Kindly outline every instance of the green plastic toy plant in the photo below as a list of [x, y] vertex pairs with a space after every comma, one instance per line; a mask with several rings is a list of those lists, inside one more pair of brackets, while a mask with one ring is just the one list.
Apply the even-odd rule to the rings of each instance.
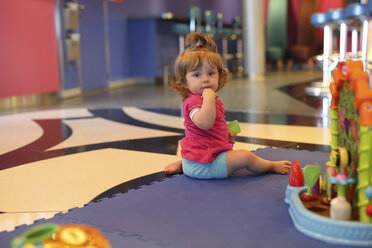
[[312, 195], [312, 190], [313, 186], [314, 186], [319, 178], [320, 174], [321, 176], [322, 169], [320, 165], [306, 165], [303, 171], [304, 176], [305, 178], [307, 189], [307, 195]]
[[236, 135], [241, 132], [240, 125], [239, 127], [239, 122], [236, 120], [233, 121], [227, 124], [228, 128], [229, 131], [234, 135]]
[[372, 199], [368, 199], [365, 194], [365, 189], [370, 185], [372, 185], [372, 179], [371, 175], [372, 167], [372, 127], [365, 126], [361, 125], [359, 132], [360, 141], [359, 154], [359, 163], [358, 172], [359, 176], [358, 193], [358, 197], [359, 201], [358, 201], [360, 220], [364, 222], [372, 222], [372, 218], [366, 214], [366, 209], [367, 205], [372, 203]]
[[[332, 183], [330, 181], [330, 177], [332, 176], [330, 170], [328, 170], [326, 171], [327, 183], [327, 197], [328, 201], [331, 201], [332, 197]], [[337, 185], [334, 185], [334, 188], [337, 189]]]
[[331, 136], [331, 146], [332, 150], [336, 150], [339, 148], [338, 137], [339, 134], [338, 127], [339, 122], [338, 117], [338, 110], [334, 110], [330, 109], [331, 124], [330, 128]]

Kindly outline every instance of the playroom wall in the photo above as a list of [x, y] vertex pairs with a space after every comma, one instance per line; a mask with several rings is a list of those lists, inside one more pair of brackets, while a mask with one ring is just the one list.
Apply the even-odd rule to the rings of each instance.
[[[164, 12], [170, 12], [187, 17], [189, 6], [194, 5], [200, 6], [204, 10], [212, 6], [217, 11], [223, 11], [227, 18], [231, 19], [233, 15], [240, 15], [240, 0], [233, 0], [228, 2], [220, 0], [216, 1], [204, 1], [140, 0], [126, 0], [122, 3], [108, 2], [108, 23], [110, 51], [109, 67], [107, 67], [104, 28], [104, 9], [102, 0], [81, 0], [77, 1], [85, 8], [81, 10], [81, 16], [79, 20], [79, 29], [81, 41], [80, 59], [79, 63], [66, 62], [63, 58], [63, 71], [59, 71], [57, 45], [54, 14], [56, 4], [63, 5], [66, 0], [0, 0], [0, 29], [2, 38], [0, 40], [0, 98], [7, 97], [46, 93], [72, 89], [81, 87], [82, 91], [104, 88], [107, 88], [110, 81], [124, 80], [132, 77], [131, 62], [134, 58], [130, 58], [130, 47], [128, 33], [128, 20], [133, 17], [158, 17]], [[148, 73], [142, 76], [153, 75]]]
[[[0, 29], [1, 33], [0, 46], [0, 98], [6, 97], [48, 93], [79, 88], [83, 91], [108, 88], [110, 82], [125, 80], [135, 77], [154, 77], [159, 76], [161, 66], [157, 65], [156, 52], [166, 54], [165, 45], [162, 40], [164, 36], [154, 40], [146, 40], [151, 36], [146, 27], [156, 26], [158, 18], [163, 12], [172, 12], [176, 15], [187, 17], [189, 7], [194, 5], [200, 7], [203, 12], [208, 9], [223, 13], [226, 22], [231, 22], [233, 16], [241, 16], [242, 0], [193, 0], [185, 1], [163, 0], [125, 0], [121, 3], [113, 2], [107, 2], [107, 19], [109, 51], [105, 45], [104, 0], [78, 0], [83, 7], [79, 21], [79, 31], [81, 39], [80, 62], [66, 62], [65, 55], [61, 62], [63, 66], [59, 67], [59, 59], [58, 54], [54, 14], [56, 4], [62, 5], [69, 0], [0, 0]], [[141, 66], [133, 49], [141, 42], [153, 49], [154, 55], [149, 52], [149, 64], [138, 70]], [[174, 34], [168, 34], [172, 39], [169, 44], [173, 44], [169, 48], [173, 54], [167, 58], [167, 62], [177, 55], [175, 46], [179, 38]], [[341, 0], [327, 0], [328, 6]]]
[[54, 22], [54, 1], [42, 0], [0, 0], [0, 89], [0, 98], [11, 96], [53, 92], [59, 90], [59, 81], [58, 58]]

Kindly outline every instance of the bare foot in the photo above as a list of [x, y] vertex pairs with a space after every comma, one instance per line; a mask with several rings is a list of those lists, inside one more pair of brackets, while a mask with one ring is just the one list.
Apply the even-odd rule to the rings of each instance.
[[272, 171], [279, 174], [287, 174], [289, 171], [291, 167], [291, 162], [289, 161], [275, 161], [273, 162]]
[[164, 172], [167, 174], [171, 174], [169, 175], [175, 174], [182, 173], [182, 160], [179, 160], [177, 161], [167, 165], [164, 169]]

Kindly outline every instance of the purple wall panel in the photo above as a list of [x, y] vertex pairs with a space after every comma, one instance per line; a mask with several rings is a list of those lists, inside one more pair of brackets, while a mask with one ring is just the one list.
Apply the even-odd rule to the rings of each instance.
[[177, 15], [184, 16], [188, 16], [188, 11], [190, 6], [199, 6], [203, 12], [208, 9], [212, 10], [216, 13], [221, 11], [223, 13], [226, 21], [230, 22], [235, 15], [241, 16], [242, 4], [242, 0], [193, 0], [182, 1], [168, 0], [125, 0], [122, 4], [114, 3], [110, 3], [110, 15], [146, 16], [158, 16], [164, 12], [171, 12]]

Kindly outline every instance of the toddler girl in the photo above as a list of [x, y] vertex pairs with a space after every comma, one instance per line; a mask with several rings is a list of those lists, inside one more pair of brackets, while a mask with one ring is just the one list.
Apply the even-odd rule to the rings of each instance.
[[225, 178], [231, 175], [236, 171], [245, 168], [255, 173], [272, 172], [285, 174], [289, 171], [291, 163], [288, 161], [269, 161], [261, 158], [247, 150], [241, 150], [233, 151], [230, 143], [234, 142], [235, 138], [228, 130], [224, 113], [224, 107], [216, 92], [223, 87], [228, 82], [229, 76], [228, 72], [224, 67], [221, 56], [217, 52], [217, 47], [214, 41], [208, 37], [198, 33], [191, 33], [186, 38], [186, 44], [188, 48], [178, 56], [174, 66], [174, 79], [171, 86], [183, 97], [183, 112], [185, 129], [185, 137], [181, 141], [181, 150], [182, 160], [170, 164], [165, 167], [165, 172], [169, 174], [179, 173], [183, 170], [184, 174], [191, 177], [200, 179]]

